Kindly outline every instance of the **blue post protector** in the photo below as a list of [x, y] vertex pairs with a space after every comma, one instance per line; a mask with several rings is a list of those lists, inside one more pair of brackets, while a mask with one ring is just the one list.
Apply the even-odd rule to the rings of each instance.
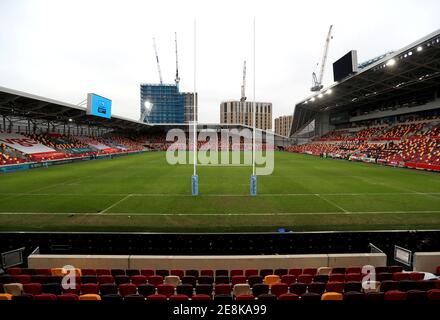
[[257, 194], [257, 176], [255, 175], [251, 175], [250, 186], [250, 195], [252, 196], [256, 196]]
[[198, 186], [198, 175], [192, 175], [192, 196], [198, 196], [199, 189]]

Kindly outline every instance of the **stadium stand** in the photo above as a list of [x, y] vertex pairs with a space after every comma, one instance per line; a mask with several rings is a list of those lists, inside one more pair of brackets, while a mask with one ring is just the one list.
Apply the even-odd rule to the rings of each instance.
[[301, 145], [287, 147], [286, 150], [290, 152], [305, 153], [313, 155], [351, 160], [379, 163], [388, 165], [431, 170], [440, 171], [440, 116], [422, 117], [418, 117], [414, 114], [412, 122], [397, 123], [386, 127], [373, 127], [360, 130], [354, 134], [350, 134], [347, 130], [339, 130], [333, 131], [309, 143]]
[[[279, 269], [276, 275], [276, 270], [262, 269], [256, 271], [266, 277], [259, 276], [256, 282], [253, 270], [197, 270], [200, 276], [194, 276], [194, 270], [148, 270], [126, 269], [75, 269], [76, 277], [70, 282], [68, 287], [63, 287], [59, 268], [45, 269], [13, 268], [7, 269], [6, 274], [0, 275], [0, 283], [4, 289], [0, 299], [5, 300], [31, 299], [36, 300], [105, 300], [110, 299], [127, 300], [197, 300], [202, 296], [207, 299], [264, 300], [270, 299], [281, 300], [348, 300], [352, 301], [369, 300], [372, 293], [379, 295], [374, 299], [387, 300], [440, 300], [440, 280], [424, 280], [424, 272], [403, 272], [402, 266], [391, 266], [376, 269], [376, 273], [362, 274], [361, 267], [354, 266], [346, 268], [336, 267]], [[242, 273], [238, 282], [231, 279]], [[163, 278], [163, 274], [177, 273], [180, 275], [168, 275]], [[191, 283], [188, 283], [188, 277], [192, 277]], [[142, 273], [149, 274], [148, 276], [139, 275]], [[381, 281], [374, 281], [372, 276]]]

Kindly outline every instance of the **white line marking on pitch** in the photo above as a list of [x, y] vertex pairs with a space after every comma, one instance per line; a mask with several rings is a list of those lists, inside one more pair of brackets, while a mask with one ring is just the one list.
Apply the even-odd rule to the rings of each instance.
[[[321, 193], [317, 194], [311, 193], [292, 193], [270, 194], [271, 193], [264, 194], [260, 194], [257, 196], [268, 197], [274, 196], [278, 197], [301, 196], [371, 196], [382, 196], [415, 195], [440, 195], [440, 193], [433, 192], [431, 193], [423, 193], [413, 191], [415, 192], [411, 192], [399, 193], [398, 192], [392, 193]], [[128, 195], [134, 197], [151, 197], [160, 196], [167, 197], [165, 196], [176, 197], [194, 197], [189, 194], [158, 193], [134, 193], [130, 194], [122, 193], [106, 193], [104, 194], [94, 193], [93, 196], [126, 196]], [[66, 194], [60, 193], [0, 193], [0, 195], [17, 196], [75, 196], [79, 197], [84, 196], [91, 196], [88, 194], [78, 194], [70, 193]], [[202, 194], [198, 197], [249, 197], [249, 194]], [[8, 198], [6, 198], [0, 200], [4, 200]], [[435, 197], [436, 199], [439, 197]]]
[[317, 197], [332, 205], [337, 208], [341, 210], [345, 213], [347, 213], [349, 212], [342, 207], [338, 205], [334, 202], [330, 200], [329, 200], [322, 196], [318, 194], [315, 194]]
[[[388, 213], [393, 214], [400, 213], [404, 214], [421, 213], [440, 213], [440, 211], [434, 211], [430, 210], [424, 211], [416, 210], [418, 211], [358, 211], [352, 212], [348, 211], [344, 212], [290, 212], [268, 213], [135, 213], [109, 213], [105, 216], [139, 216], [143, 215], [158, 216], [270, 216], [309, 215], [328, 215], [332, 214], [341, 215], [349, 214], [353, 215], [358, 214], [386, 214]], [[99, 216], [103, 212], [97, 213], [71, 213], [65, 212], [59, 213], [37, 212], [0, 212], [0, 215], [79, 215], [77, 216], [95, 215]], [[122, 202], [122, 198], [119, 202]]]
[[98, 213], [101, 214], [105, 213], [109, 210], [116, 206], [130, 197], [131, 197], [131, 194], [129, 194], [127, 195], [123, 198], [113, 204], [107, 208], [103, 210], [100, 212]]

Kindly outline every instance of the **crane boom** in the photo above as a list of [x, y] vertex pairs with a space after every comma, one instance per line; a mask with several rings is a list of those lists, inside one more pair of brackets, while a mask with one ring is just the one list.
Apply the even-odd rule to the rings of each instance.
[[176, 63], [176, 71], [175, 82], [178, 87], [180, 80], [178, 69], [178, 58], [177, 41], [177, 32], [175, 32], [175, 47]]
[[327, 35], [323, 53], [320, 65], [320, 69], [319, 74], [317, 77], [315, 72], [312, 73], [313, 81], [313, 86], [310, 91], [318, 91], [322, 89], [323, 87], [322, 83], [324, 75], [328, 54], [329, 45], [332, 38], [332, 31], [333, 25], [330, 25], [329, 30]]
[[321, 64], [319, 79], [318, 79], [320, 84], [322, 84], [323, 77], [324, 75], [325, 67], [328, 55], [328, 51], [330, 42], [332, 36], [331, 36], [333, 25], [331, 25], [329, 29], [328, 34], [326, 40], [325, 47], [322, 59]]
[[160, 84], [163, 84], [161, 71], [159, 61], [157, 50], [155, 38], [153, 38], [153, 44], [155, 52], [156, 59], [157, 63], [158, 70], [160, 82]]
[[246, 60], [244, 61], [243, 72], [243, 80], [241, 88], [241, 97], [240, 101], [242, 102], [246, 101], [245, 91], [246, 81]]

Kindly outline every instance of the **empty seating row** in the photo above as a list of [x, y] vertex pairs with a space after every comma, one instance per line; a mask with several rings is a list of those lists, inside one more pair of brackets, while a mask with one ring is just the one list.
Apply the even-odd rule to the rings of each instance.
[[[319, 275], [324, 274], [328, 275], [334, 273], [338, 274], [355, 273], [362, 273], [362, 267], [355, 266], [351, 267], [324, 267], [316, 268], [264, 269], [238, 269], [228, 270], [222, 269], [220, 270], [206, 269], [199, 270], [195, 269], [190, 270], [176, 269], [167, 270], [167, 269], [160, 270], [148, 269], [109, 269], [75, 268], [76, 275], [111, 275], [115, 276], [120, 275], [126, 275], [130, 276], [137, 275], [143, 275], [148, 276], [155, 275], [159, 275], [163, 277], [171, 275], [175, 275], [180, 277], [187, 276], [193, 276], [197, 277], [202, 276], [231, 276], [243, 275], [247, 277], [254, 275], [266, 276], [267, 275], [276, 275], [281, 276], [286, 274], [297, 275], [303, 274], [314, 275]], [[63, 275], [67, 273], [67, 270], [62, 268], [42, 269], [20, 268], [10, 268], [6, 270], [6, 274], [13, 275], [25, 274], [32, 275]], [[389, 272], [389, 273], [402, 272], [402, 266], [385, 266], [383, 267], [375, 267], [376, 273]]]
[[[369, 293], [351, 292], [340, 293], [334, 292], [327, 292], [322, 294], [310, 292], [304, 293], [300, 295], [289, 293], [282, 294], [278, 296], [274, 294], [261, 294], [257, 296], [250, 294], [245, 294], [234, 297], [238, 301], [253, 300], [257, 299], [262, 301], [273, 300], [300, 300], [304, 301], [319, 300], [334, 300], [357, 301], [404, 301], [427, 301], [431, 300], [440, 301], [440, 290], [434, 289], [426, 292], [424, 291], [412, 290], [407, 292], [397, 291], [389, 291], [385, 293], [379, 292], [367, 292]], [[184, 294], [176, 294], [169, 296], [161, 294], [154, 294], [146, 296], [138, 294], [131, 294], [124, 296], [117, 294], [108, 294], [104, 295], [92, 294], [77, 295], [77, 294], [68, 293], [59, 295], [51, 294], [36, 294], [38, 295], [27, 294], [19, 296], [14, 296], [10, 294], [0, 294], [0, 300], [58, 300], [62, 301], [73, 300], [87, 300], [130, 301], [184, 300], [190, 300], [199, 301], [212, 299], [211, 295], [202, 294], [194, 295], [191, 297]], [[226, 294], [220, 294], [213, 297], [214, 300], [226, 300], [233, 301], [234, 296]]]

